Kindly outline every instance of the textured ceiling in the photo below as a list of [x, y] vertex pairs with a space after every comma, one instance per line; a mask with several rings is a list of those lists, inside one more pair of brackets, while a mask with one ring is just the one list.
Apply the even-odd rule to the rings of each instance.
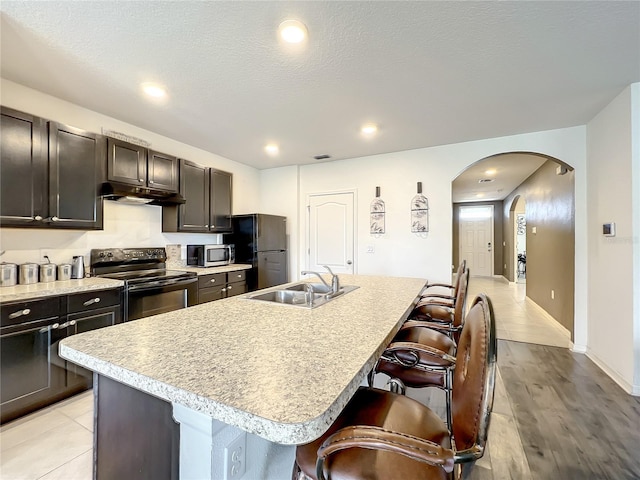
[[[2, 0], [1, 69], [2, 77], [197, 147], [258, 168], [318, 162], [312, 156], [329, 153], [333, 160], [585, 124], [630, 83], [640, 81], [640, 2], [589, 1], [549, 2], [270, 2], [177, 2], [145, 1], [19, 2]], [[310, 39], [302, 51], [291, 51], [278, 43], [275, 32], [279, 22], [294, 17], [307, 24]], [[170, 96], [161, 106], [140, 98], [139, 82], [156, 80], [166, 85]], [[367, 121], [379, 124], [380, 134], [369, 140], [359, 135], [359, 127]], [[262, 149], [271, 140], [281, 146], [280, 156], [271, 159]]]

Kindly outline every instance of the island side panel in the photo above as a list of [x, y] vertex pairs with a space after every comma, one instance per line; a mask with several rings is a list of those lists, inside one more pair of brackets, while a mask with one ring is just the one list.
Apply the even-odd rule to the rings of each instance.
[[180, 426], [173, 420], [171, 404], [104, 376], [94, 374], [94, 392], [96, 403], [95, 425], [94, 480], [105, 480], [147, 478], [157, 480], [179, 480], [179, 468]]

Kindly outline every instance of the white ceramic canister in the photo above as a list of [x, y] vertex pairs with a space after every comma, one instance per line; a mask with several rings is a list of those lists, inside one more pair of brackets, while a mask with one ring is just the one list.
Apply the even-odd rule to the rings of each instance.
[[50, 263], [40, 265], [40, 282], [46, 283], [55, 281], [56, 279], [57, 265]]
[[0, 265], [0, 286], [13, 286], [17, 284], [18, 270], [17, 264], [2, 262]]
[[65, 280], [70, 280], [71, 276], [72, 266], [71, 264], [61, 264], [59, 265], [58, 266], [58, 280], [62, 281]]
[[39, 265], [35, 263], [26, 263], [20, 265], [19, 276], [19, 284], [33, 284], [38, 282]]

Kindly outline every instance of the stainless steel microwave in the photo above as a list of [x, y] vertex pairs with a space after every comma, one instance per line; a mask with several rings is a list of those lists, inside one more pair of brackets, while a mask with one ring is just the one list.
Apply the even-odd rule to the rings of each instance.
[[220, 245], [187, 245], [187, 265], [191, 266], [206, 267], [222, 266], [235, 263], [235, 250], [234, 245], [228, 244], [224, 244]]

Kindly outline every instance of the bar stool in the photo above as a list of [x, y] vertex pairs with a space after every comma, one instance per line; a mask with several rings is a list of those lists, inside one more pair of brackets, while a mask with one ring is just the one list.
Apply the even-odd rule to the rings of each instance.
[[460, 464], [477, 460], [484, 454], [493, 402], [497, 348], [494, 315], [490, 300], [484, 295], [479, 295], [470, 310], [458, 345], [458, 359], [453, 380], [453, 421], [450, 428], [429, 408], [410, 398], [390, 392], [368, 387], [361, 387], [325, 434], [313, 442], [297, 447], [292, 479], [333, 480], [420, 479], [452, 479], [454, 474], [459, 474]]

